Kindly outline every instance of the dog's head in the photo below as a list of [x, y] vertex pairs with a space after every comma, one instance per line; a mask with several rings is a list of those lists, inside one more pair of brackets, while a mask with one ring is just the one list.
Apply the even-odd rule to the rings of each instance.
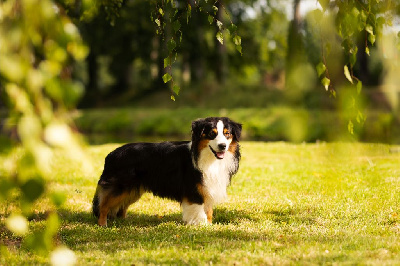
[[238, 149], [238, 143], [241, 135], [242, 125], [233, 121], [226, 117], [210, 117], [203, 119], [199, 119], [192, 122], [192, 146], [198, 147], [196, 153], [200, 153], [201, 150], [205, 149], [209, 149], [214, 154], [215, 158], [220, 160], [224, 159], [226, 152], [230, 152], [235, 153]]

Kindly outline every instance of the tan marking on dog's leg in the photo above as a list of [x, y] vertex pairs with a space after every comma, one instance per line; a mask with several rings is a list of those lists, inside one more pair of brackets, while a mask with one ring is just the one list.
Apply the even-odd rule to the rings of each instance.
[[213, 212], [213, 211], [212, 207], [208, 208], [206, 206], [205, 210], [206, 209], [205, 211], [207, 216], [208, 223], [211, 224], [212, 224]]
[[212, 218], [213, 212], [212, 205], [209, 200], [208, 197], [207, 193], [205, 193], [204, 188], [205, 187], [201, 184], [197, 184], [197, 187], [198, 191], [203, 197], [205, 201], [204, 204], [204, 210], [207, 216], [207, 220], [210, 225], [212, 222]]
[[120, 218], [126, 218], [128, 207], [129, 209], [129, 206], [139, 200], [141, 197], [145, 192], [144, 188], [142, 187], [138, 188], [140, 189], [134, 189], [129, 192], [126, 196], [123, 203], [120, 205], [120, 209], [118, 210], [117, 217]]
[[[122, 203], [123, 203], [128, 194], [124, 193], [115, 197], [109, 193], [108, 195], [104, 197], [100, 204], [100, 213], [98, 221], [99, 226], [106, 226], [107, 224], [107, 216], [110, 210], [111, 209], [115, 208]], [[125, 211], [125, 216], [126, 214], [126, 209]]]
[[107, 226], [107, 219], [108, 209], [102, 209], [100, 212], [99, 218], [98, 221], [98, 225], [101, 226]]

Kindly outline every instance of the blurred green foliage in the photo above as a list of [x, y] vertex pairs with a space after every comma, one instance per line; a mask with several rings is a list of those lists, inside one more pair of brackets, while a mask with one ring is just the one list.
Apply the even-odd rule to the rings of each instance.
[[[30, 232], [26, 218], [31, 212], [32, 204], [47, 194], [46, 183], [51, 177], [50, 165], [54, 153], [67, 151], [78, 160], [85, 159], [80, 145], [69, 125], [71, 121], [68, 112], [75, 107], [84, 91], [83, 84], [72, 79], [72, 68], [74, 64], [85, 59], [88, 49], [84, 44], [76, 26], [68, 17], [62, 7], [49, 0], [11, 0], [0, 2], [0, 88], [9, 108], [7, 120], [3, 121], [5, 130], [18, 139], [18, 143], [11, 143], [15, 147], [10, 150], [6, 145], [1, 147], [1, 154], [7, 156], [3, 159], [6, 170], [1, 172], [0, 187], [0, 199], [7, 207], [2, 220], [10, 231], [18, 235], [27, 235], [24, 242], [29, 249], [47, 255], [54, 247], [53, 240], [59, 225], [57, 213], [52, 212], [47, 216], [45, 230]], [[62, 205], [63, 198], [56, 194], [50, 197], [55, 207]]]

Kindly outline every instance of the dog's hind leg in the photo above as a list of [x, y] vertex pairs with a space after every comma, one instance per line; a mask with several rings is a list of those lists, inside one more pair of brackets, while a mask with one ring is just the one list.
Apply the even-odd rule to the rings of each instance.
[[126, 216], [127, 210], [130, 205], [139, 200], [143, 193], [144, 193], [144, 189], [140, 187], [139, 187], [135, 189], [134, 189], [128, 194], [123, 203], [120, 207], [117, 213], [117, 217], [120, 218], [125, 218]]
[[96, 189], [96, 190], [92, 203], [92, 211], [94, 216], [98, 218], [99, 216], [99, 192], [102, 188], [98, 185]]
[[118, 218], [126, 218], [127, 208], [124, 207], [124, 206], [120, 206], [122, 207], [118, 210], [117, 215]]
[[124, 193], [117, 195], [113, 195], [113, 193], [109, 191], [103, 191], [103, 195], [99, 195], [100, 200], [99, 205], [99, 215], [98, 224], [101, 226], [106, 226], [107, 224], [107, 216], [110, 212], [115, 215], [114, 210], [117, 210], [121, 208], [126, 198], [129, 194], [128, 193]]

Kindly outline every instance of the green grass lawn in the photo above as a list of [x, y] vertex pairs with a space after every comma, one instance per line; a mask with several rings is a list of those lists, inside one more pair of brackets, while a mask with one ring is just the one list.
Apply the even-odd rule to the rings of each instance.
[[[337, 143], [303, 144], [242, 142], [242, 159], [239, 171], [228, 190], [229, 197], [226, 202], [215, 208], [213, 226], [186, 226], [182, 223], [179, 203], [154, 197], [150, 194], [144, 195], [139, 202], [131, 206], [126, 219], [111, 221], [106, 229], [96, 225], [96, 219], [90, 214], [91, 202], [96, 184], [103, 167], [104, 157], [118, 145], [112, 144], [88, 147], [88, 151], [94, 163], [95, 174], [83, 174], [80, 165], [61, 157], [56, 159], [49, 190], [64, 191], [68, 196], [59, 214], [62, 221], [56, 242], [67, 246], [76, 253], [79, 265], [90, 264], [103, 265], [180, 264], [240, 264], [244, 265], [279, 264], [400, 264], [400, 147], [375, 144], [351, 144]], [[0, 265], [27, 263], [46, 263], [47, 259], [30, 253], [23, 246], [19, 249], [12, 240], [4, 242], [9, 244], [9, 253], [3, 247], [0, 259]], [[34, 207], [34, 214], [30, 222], [31, 229], [42, 227], [48, 206], [45, 199]], [[7, 209], [2, 202], [0, 212], [2, 235], [12, 239], [12, 235], [4, 231], [4, 219]]]

